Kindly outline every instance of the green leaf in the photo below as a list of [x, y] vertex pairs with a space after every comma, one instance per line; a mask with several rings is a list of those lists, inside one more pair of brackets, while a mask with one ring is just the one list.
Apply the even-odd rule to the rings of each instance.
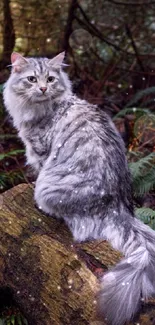
[[22, 322], [24, 325], [28, 325], [28, 320], [27, 322], [26, 318], [22, 315], [21, 314]]
[[11, 325], [10, 319], [7, 319], [6, 321], [6, 325]]
[[16, 134], [0, 134], [0, 139], [10, 139], [15, 138], [16, 140], [17, 136]]
[[4, 318], [0, 318], [0, 325], [5, 325], [5, 319]]
[[16, 320], [17, 318], [17, 325], [22, 325], [21, 315], [17, 315]]
[[3, 86], [5, 85], [1, 84], [0, 85], [0, 92], [2, 95], [3, 91]]
[[12, 315], [10, 319], [11, 323], [11, 325], [15, 325], [15, 315]]

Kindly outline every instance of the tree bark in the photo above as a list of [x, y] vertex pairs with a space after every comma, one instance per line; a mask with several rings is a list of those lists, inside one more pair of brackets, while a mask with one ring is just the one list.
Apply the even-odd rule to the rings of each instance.
[[69, 39], [72, 32], [72, 26], [74, 19], [74, 14], [77, 7], [77, 0], [72, 0], [71, 3], [70, 7], [69, 8], [67, 21], [65, 30], [63, 44], [62, 46], [64, 51], [67, 53], [69, 48]]
[[11, 16], [10, 0], [3, 0], [3, 13], [4, 17], [3, 22], [3, 52], [2, 57], [1, 68], [5, 68], [6, 65], [10, 63], [10, 57], [15, 45], [15, 34], [13, 22], [12, 15]]
[[[107, 242], [91, 242], [83, 244], [77, 244], [73, 243], [72, 237], [66, 226], [63, 223], [45, 215], [35, 208], [33, 198], [33, 187], [30, 185], [22, 184], [6, 192], [0, 197], [0, 287], [7, 286], [12, 290], [14, 298], [27, 320], [29, 325], [101, 325], [106, 324], [100, 321], [96, 314], [96, 297], [99, 287], [99, 282], [96, 276], [100, 275], [120, 259], [120, 254], [115, 251], [109, 246]], [[153, 300], [145, 305], [144, 313], [137, 318], [137, 323], [143, 324], [154, 324], [155, 310], [153, 307], [155, 303]]]

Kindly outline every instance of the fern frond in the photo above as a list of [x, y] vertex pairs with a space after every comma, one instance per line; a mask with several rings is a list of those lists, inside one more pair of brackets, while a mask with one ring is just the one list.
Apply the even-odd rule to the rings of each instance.
[[144, 223], [149, 225], [150, 226], [154, 229], [155, 229], [155, 210], [150, 209], [152, 208], [147, 208], [141, 207], [143, 208], [137, 208], [135, 211], [135, 215], [136, 213], [137, 218], [144, 222]]
[[133, 181], [133, 188], [135, 196], [140, 196], [148, 192], [149, 192], [155, 188], [155, 168], [153, 160], [155, 159], [155, 153], [152, 153], [140, 159], [136, 162], [133, 162], [129, 163], [129, 166], [131, 173]]
[[148, 109], [142, 108], [138, 108], [136, 107], [128, 108], [127, 107], [123, 109], [118, 113], [114, 116], [113, 120], [117, 119], [119, 117], [123, 117], [127, 114], [140, 113], [140, 115], [149, 114], [150, 114], [150, 111]]
[[[150, 98], [147, 100], [145, 100], [145, 107], [147, 107], [152, 104], [155, 104], [155, 102], [154, 98]], [[143, 105], [143, 103], [139, 106], [142, 107], [141, 105]]]
[[0, 84], [0, 94], [4, 93], [3, 92], [4, 86], [4, 84]]
[[25, 153], [25, 150], [23, 149], [15, 149], [17, 150], [13, 150], [7, 153], [4, 153], [0, 154], [0, 161], [6, 158], [7, 158], [18, 155], [18, 154]]
[[137, 93], [136, 94], [132, 99], [128, 102], [127, 107], [130, 107], [134, 105], [141, 99], [145, 96], [152, 94], [154, 94], [155, 92], [155, 87], [149, 87], [145, 89], [140, 91]]
[[149, 173], [144, 176], [137, 177], [137, 178], [133, 180], [133, 187], [135, 196], [141, 196], [145, 194], [145, 193], [149, 193], [151, 191], [155, 189], [155, 173], [154, 169], [153, 172], [151, 169], [150, 173]]
[[155, 158], [155, 154], [154, 152], [142, 158], [135, 162], [131, 162], [129, 163], [129, 167], [131, 171], [133, 177], [135, 177], [141, 175], [142, 169], [144, 170], [147, 167], [154, 167], [153, 164], [153, 159]]

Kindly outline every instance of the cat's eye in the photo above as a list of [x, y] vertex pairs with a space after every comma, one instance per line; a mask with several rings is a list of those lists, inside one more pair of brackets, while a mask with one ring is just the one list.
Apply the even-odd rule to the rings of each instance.
[[27, 78], [29, 82], [33, 83], [37, 82], [37, 78], [33, 76], [28, 76]]
[[49, 83], [54, 81], [55, 79], [55, 77], [51, 76], [50, 75], [47, 79], [48, 84]]

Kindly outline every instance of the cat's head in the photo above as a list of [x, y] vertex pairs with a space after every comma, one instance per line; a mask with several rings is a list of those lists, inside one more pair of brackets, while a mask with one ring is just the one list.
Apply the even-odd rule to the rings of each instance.
[[62, 71], [62, 67], [65, 54], [64, 51], [52, 59], [42, 58], [26, 58], [17, 53], [12, 53], [11, 57], [12, 69], [10, 80], [10, 85], [12, 89], [17, 95], [22, 96], [25, 100], [27, 99], [31, 101], [32, 103], [45, 101], [62, 95], [66, 90], [71, 88], [70, 82], [66, 74]]

